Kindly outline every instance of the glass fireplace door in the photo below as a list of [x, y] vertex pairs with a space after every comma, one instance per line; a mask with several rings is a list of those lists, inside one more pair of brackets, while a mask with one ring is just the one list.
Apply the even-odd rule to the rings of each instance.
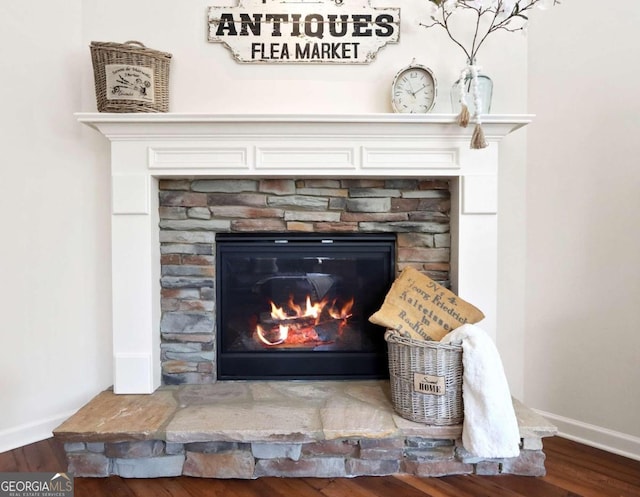
[[395, 276], [395, 235], [294, 235], [290, 234], [260, 235], [224, 234], [216, 238], [216, 261], [218, 377], [222, 379], [308, 379], [339, 378], [378, 378], [387, 376], [386, 344], [383, 339], [384, 329], [370, 323], [367, 318], [379, 308]]

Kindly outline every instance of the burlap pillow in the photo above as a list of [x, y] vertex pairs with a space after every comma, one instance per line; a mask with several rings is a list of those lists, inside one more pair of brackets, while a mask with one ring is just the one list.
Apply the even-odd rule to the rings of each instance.
[[433, 340], [438, 341], [449, 332], [465, 323], [476, 323], [484, 318], [484, 314], [478, 309], [419, 271], [410, 267], [406, 267], [394, 282], [380, 309], [369, 318], [370, 322], [398, 331], [402, 335], [421, 340]]

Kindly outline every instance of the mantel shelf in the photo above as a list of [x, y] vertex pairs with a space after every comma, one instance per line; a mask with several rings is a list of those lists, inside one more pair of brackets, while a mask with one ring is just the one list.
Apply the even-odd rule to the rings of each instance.
[[[398, 136], [411, 135], [459, 139], [471, 135], [473, 131], [473, 124], [464, 129], [456, 125], [454, 114], [398, 114], [388, 113], [366, 114], [250, 114], [146, 113], [76, 113], [77, 120], [99, 131], [112, 140], [165, 136], [198, 136], [229, 134], [265, 135], [277, 132], [291, 136], [344, 134], [349, 136], [376, 135]], [[489, 114], [482, 117], [483, 128], [488, 141], [496, 141], [531, 122], [534, 116], [527, 114]]]

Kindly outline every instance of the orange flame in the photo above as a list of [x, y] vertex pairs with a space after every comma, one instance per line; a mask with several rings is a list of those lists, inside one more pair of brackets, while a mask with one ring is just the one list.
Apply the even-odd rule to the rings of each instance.
[[354, 304], [354, 300], [352, 297], [346, 304], [339, 309], [335, 307], [335, 300], [333, 305], [329, 310], [330, 316], [334, 319], [341, 319], [341, 320], [350, 318], [352, 316], [351, 312]]
[[277, 307], [273, 301], [270, 301], [271, 309], [271, 317], [275, 319], [282, 320], [293, 319], [303, 317], [319, 318], [324, 308], [327, 304], [327, 299], [312, 304], [310, 296], [306, 297], [304, 309], [301, 305], [296, 304], [291, 296], [287, 304], [288, 308], [291, 312], [289, 313], [285, 311], [283, 307]]
[[278, 308], [279, 307], [276, 307], [275, 303], [271, 301], [270, 303], [271, 305], [271, 317], [275, 319], [278, 319], [283, 320], [288, 318], [282, 307]]
[[[323, 322], [330, 320], [340, 321], [339, 328], [339, 335], [341, 335], [347, 320], [351, 317], [355, 299], [352, 298], [340, 307], [336, 303], [335, 298], [330, 304], [328, 299], [313, 303], [310, 296], [306, 296], [304, 304], [300, 305], [295, 302], [292, 295], [285, 306], [278, 307], [273, 301], [269, 301], [271, 309], [270, 314], [272, 319], [276, 321], [270, 329], [266, 330], [261, 325], [257, 325], [255, 331], [259, 340], [267, 346], [275, 346], [284, 344], [301, 345], [312, 343], [316, 343], [321, 340], [315, 330], [315, 326]], [[305, 322], [300, 322], [301, 318]]]
[[256, 325], [256, 331], [257, 335], [260, 340], [267, 345], [272, 346], [278, 345], [284, 343], [287, 339], [289, 330], [287, 326], [279, 325], [279, 337], [277, 337], [275, 341], [271, 341], [266, 338], [264, 330], [261, 325]]

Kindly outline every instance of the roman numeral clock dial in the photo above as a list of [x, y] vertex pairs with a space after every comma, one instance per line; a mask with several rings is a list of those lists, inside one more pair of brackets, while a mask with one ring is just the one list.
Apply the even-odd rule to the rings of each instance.
[[431, 70], [423, 65], [417, 64], [414, 61], [408, 66], [400, 70], [396, 75], [392, 84], [392, 106], [394, 111], [400, 113], [426, 113], [432, 110], [435, 103], [437, 87], [435, 78]]

